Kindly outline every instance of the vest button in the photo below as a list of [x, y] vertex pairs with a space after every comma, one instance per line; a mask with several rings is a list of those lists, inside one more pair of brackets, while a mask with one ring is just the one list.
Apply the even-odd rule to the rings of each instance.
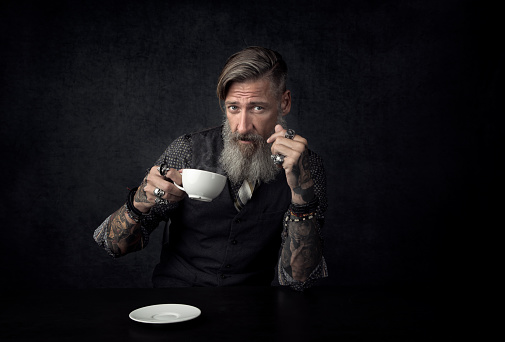
[[231, 268], [231, 266], [232, 265], [228, 264], [224, 267], [229, 268]]
[[220, 276], [223, 280], [224, 279], [227, 277], [223, 274], [220, 274]]
[[237, 240], [233, 240], [230, 242], [234, 245], [238, 244], [237, 243]]
[[238, 224], [242, 221], [240, 219], [236, 219], [234, 222], [237, 224]]

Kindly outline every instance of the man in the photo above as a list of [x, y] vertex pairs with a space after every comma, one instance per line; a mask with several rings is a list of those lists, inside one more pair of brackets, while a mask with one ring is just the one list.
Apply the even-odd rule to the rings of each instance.
[[[113, 256], [117, 257], [143, 248], [148, 244], [149, 235], [161, 221], [170, 221], [168, 240], [163, 245], [160, 261], [153, 274], [153, 286], [158, 287], [183, 286], [218, 286], [270, 284], [274, 277], [277, 262], [279, 283], [300, 290], [308, 287], [317, 279], [327, 276], [326, 266], [322, 253], [321, 229], [326, 208], [325, 175], [321, 159], [307, 148], [307, 141], [292, 130], [286, 130], [284, 118], [291, 110], [291, 93], [286, 89], [287, 67], [279, 53], [262, 47], [249, 47], [231, 56], [222, 70], [217, 87], [217, 94], [226, 115], [222, 126], [182, 136], [172, 143], [148, 172], [140, 186], [130, 192], [126, 204], [106, 219], [94, 234], [95, 241]], [[227, 185], [220, 195], [209, 203], [189, 199], [174, 183], [182, 185], [181, 171], [188, 168], [202, 169], [228, 176]]]

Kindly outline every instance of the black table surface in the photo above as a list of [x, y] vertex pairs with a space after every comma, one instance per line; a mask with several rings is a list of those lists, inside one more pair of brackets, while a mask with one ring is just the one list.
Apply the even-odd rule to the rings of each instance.
[[[444, 309], [440, 302], [443, 294], [433, 295], [433, 291], [401, 289], [367, 289], [332, 287], [315, 287], [301, 293], [283, 287], [222, 287], [215, 288], [127, 289], [55, 290], [12, 290], [3, 293], [0, 314], [0, 341], [175, 341], [280, 341], [317, 341], [360, 340], [414, 341], [439, 339], [444, 336], [443, 323]], [[193, 305], [202, 310], [201, 316], [185, 322], [152, 325], [133, 321], [128, 317], [131, 311], [144, 306], [168, 303]]]

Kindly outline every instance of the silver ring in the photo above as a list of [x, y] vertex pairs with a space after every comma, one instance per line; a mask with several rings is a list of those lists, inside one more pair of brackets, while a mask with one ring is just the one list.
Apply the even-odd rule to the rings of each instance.
[[155, 203], [158, 204], [168, 204], [169, 202], [167, 200], [159, 198], [160, 197], [156, 197], [155, 199]]
[[161, 189], [157, 188], [153, 191], [153, 192], [155, 196], [160, 198], [164, 196], [165, 195], [165, 191]]
[[165, 164], [164, 163], [162, 164], [161, 165], [157, 167], [157, 169], [161, 176], [165, 177], [166, 174], [170, 168]]
[[275, 165], [282, 165], [284, 161], [284, 156], [280, 154], [275, 154], [277, 155], [271, 155], [272, 160]]
[[287, 138], [293, 140], [295, 135], [295, 131], [292, 129], [288, 129], [285, 134], [285, 138]]

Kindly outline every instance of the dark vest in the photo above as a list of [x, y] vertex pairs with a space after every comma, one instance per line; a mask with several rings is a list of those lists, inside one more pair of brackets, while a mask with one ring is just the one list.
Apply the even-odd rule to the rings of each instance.
[[[153, 276], [153, 286], [158, 287], [193, 286], [269, 285], [274, 279], [275, 271], [280, 249], [283, 217], [291, 201], [291, 192], [287, 184], [284, 172], [279, 172], [275, 181], [267, 184], [261, 184], [255, 191], [251, 199], [240, 212], [236, 211], [229, 181], [221, 194], [210, 203], [185, 198], [177, 210], [170, 218], [169, 237], [168, 242], [163, 245], [160, 262], [156, 267]], [[223, 147], [221, 127], [211, 129], [192, 134], [193, 152], [192, 168], [202, 169], [226, 175], [217, 162]]]

